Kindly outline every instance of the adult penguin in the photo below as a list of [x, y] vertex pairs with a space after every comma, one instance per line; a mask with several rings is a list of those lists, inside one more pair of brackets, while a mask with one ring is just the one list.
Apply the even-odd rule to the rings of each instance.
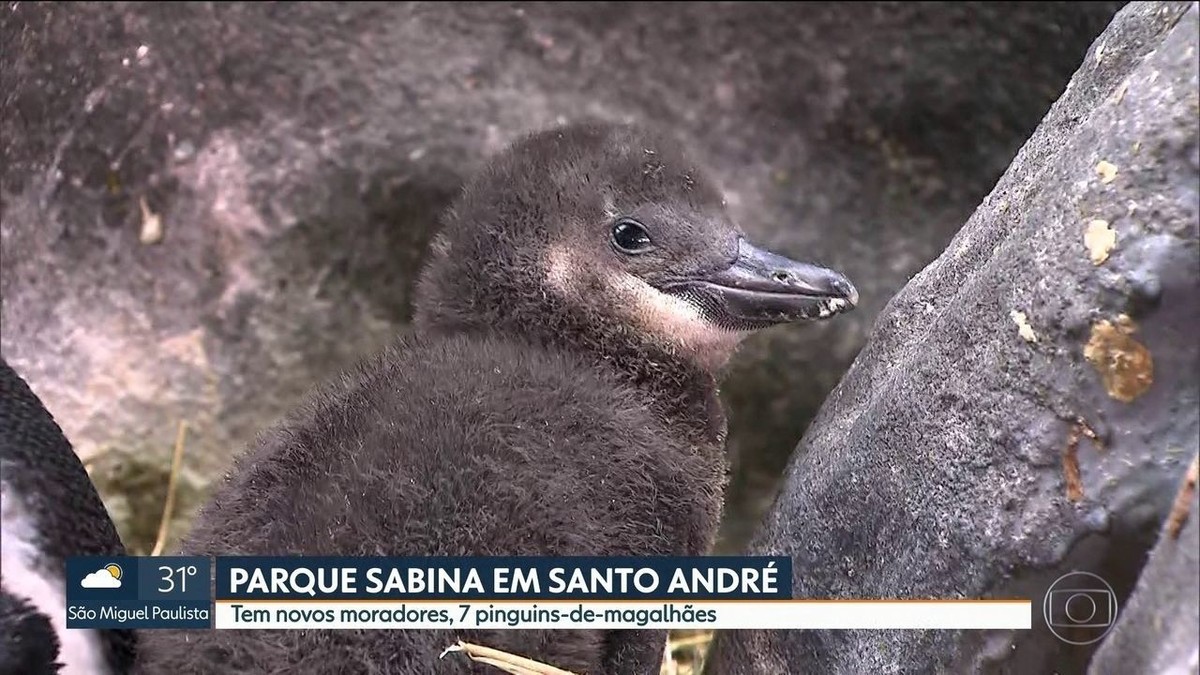
[[135, 636], [132, 630], [66, 629], [65, 558], [91, 555], [124, 556], [123, 544], [91, 480], [68, 440], [38, 397], [4, 359], [0, 358], [0, 589], [0, 673], [105, 675], [129, 672], [134, 660]]

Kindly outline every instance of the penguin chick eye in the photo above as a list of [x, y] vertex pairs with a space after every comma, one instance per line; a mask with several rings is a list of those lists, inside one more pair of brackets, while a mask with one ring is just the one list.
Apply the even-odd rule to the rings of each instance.
[[624, 253], [631, 254], [643, 253], [651, 250], [653, 246], [649, 234], [641, 223], [629, 218], [621, 218], [612, 228], [612, 240], [616, 248]]

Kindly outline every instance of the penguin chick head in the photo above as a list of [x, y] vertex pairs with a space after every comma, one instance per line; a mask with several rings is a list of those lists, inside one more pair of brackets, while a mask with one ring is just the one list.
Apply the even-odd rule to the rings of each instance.
[[652, 343], [671, 352], [687, 354], [708, 368], [724, 362], [747, 333], [776, 324], [826, 318], [854, 308], [859, 296], [850, 281], [834, 271], [781, 256], [754, 246], [730, 218], [718, 188], [677, 143], [641, 128], [592, 122], [570, 125], [526, 137], [492, 160], [468, 186], [450, 211], [444, 228], [432, 246], [432, 258], [419, 286], [417, 322], [447, 328], [487, 328], [558, 342], [569, 340], [602, 351], [621, 345]]

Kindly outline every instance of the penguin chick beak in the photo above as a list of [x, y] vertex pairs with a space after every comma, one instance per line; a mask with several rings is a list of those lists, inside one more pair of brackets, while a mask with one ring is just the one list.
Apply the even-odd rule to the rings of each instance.
[[711, 321], [729, 330], [752, 330], [772, 325], [800, 320], [824, 319], [853, 309], [858, 303], [859, 293], [847, 278], [829, 269], [794, 260], [759, 248], [740, 237], [737, 257], [729, 267], [689, 278], [668, 280], [658, 286], [661, 291], [675, 295], [693, 304]]

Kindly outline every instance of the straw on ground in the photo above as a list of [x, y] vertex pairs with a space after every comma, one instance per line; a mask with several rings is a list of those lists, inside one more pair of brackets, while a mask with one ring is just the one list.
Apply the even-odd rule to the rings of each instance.
[[155, 544], [151, 556], [159, 556], [165, 547], [176, 496], [179, 474], [187, 429], [187, 420], [181, 420], [178, 427], [177, 435], [169, 478], [166, 497]]
[[440, 658], [444, 658], [447, 654], [458, 652], [464, 653], [473, 661], [487, 664], [513, 675], [576, 675], [568, 671], [564, 670], [530, 659], [499, 650], [460, 641], [443, 651]]
[[[512, 675], [577, 675], [569, 671], [508, 652], [475, 644], [460, 641], [441, 652], [440, 659], [451, 653], [462, 653], [473, 661], [489, 665]], [[669, 639], [665, 645], [664, 656], [661, 672], [665, 675], [693, 675], [700, 672], [703, 664], [703, 656], [713, 636], [710, 632]], [[678, 652], [687, 652], [692, 657], [681, 661], [675, 658]]]

